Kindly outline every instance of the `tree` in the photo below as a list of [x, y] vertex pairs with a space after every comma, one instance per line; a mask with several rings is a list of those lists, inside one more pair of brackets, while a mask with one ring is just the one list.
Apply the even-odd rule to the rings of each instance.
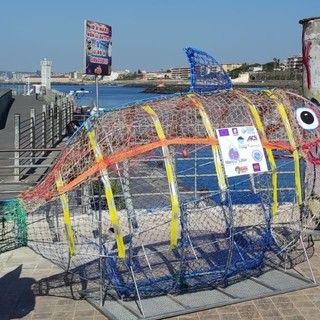
[[277, 69], [275, 68], [279, 67], [280, 63], [280, 59], [276, 58], [273, 58], [274, 69]]
[[263, 71], [268, 72], [270, 72], [274, 70], [274, 62], [272, 62], [274, 61], [263, 64]]

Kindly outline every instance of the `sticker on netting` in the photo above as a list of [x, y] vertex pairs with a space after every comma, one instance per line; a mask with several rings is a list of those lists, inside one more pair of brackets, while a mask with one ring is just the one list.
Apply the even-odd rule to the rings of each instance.
[[228, 177], [232, 177], [240, 175], [258, 173], [268, 171], [267, 164], [262, 145], [258, 134], [255, 127], [251, 126], [241, 126], [243, 127], [221, 128], [216, 130], [221, 152], [226, 175]]

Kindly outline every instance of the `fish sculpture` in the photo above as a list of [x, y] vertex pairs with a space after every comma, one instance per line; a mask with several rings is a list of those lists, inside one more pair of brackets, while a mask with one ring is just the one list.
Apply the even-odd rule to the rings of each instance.
[[100, 281], [103, 276], [106, 287], [111, 288], [116, 296], [124, 298], [146, 297], [215, 287], [237, 278], [262, 270], [266, 263], [288, 252], [311, 230], [317, 226], [320, 207], [318, 188], [316, 180], [320, 158], [317, 148], [320, 142], [319, 111], [317, 106], [300, 95], [280, 89], [234, 89], [229, 78], [221, 67], [211, 56], [200, 50], [186, 48], [191, 70], [191, 88], [189, 92], [160, 96], [156, 98], [138, 101], [92, 115], [70, 138], [52, 169], [37, 186], [22, 193], [19, 199], [21, 206], [27, 211], [28, 246], [68, 271], [73, 272], [90, 281]]

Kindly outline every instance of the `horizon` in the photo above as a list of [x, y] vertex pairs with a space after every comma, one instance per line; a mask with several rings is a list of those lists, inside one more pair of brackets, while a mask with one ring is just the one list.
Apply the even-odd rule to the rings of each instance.
[[46, 58], [52, 62], [52, 73], [66, 73], [76, 71], [83, 71], [84, 34], [84, 23], [86, 19], [110, 25], [112, 29], [112, 70], [143, 70], [150, 71], [189, 66], [183, 48], [190, 46], [204, 51], [213, 56], [220, 64], [267, 63], [275, 57], [282, 61], [288, 57], [302, 53], [302, 26], [300, 20], [318, 16], [320, 11], [320, 1], [316, 0], [284, 2], [273, 0], [261, 3], [254, 0], [242, 0], [216, 1], [204, 0], [196, 2], [189, 0], [182, 0], [154, 2], [147, 0], [132, 1], [128, 0], [119, 0], [115, 3], [102, 3], [98, 0], [87, 1], [78, 0], [77, 5], [59, 0], [54, 2], [43, 0], [40, 5], [37, 0], [21, 1], [15, 0], [1, 4], [3, 15], [0, 23], [3, 31], [0, 35], [2, 45], [0, 64], [0, 70], [40, 70], [40, 62]]

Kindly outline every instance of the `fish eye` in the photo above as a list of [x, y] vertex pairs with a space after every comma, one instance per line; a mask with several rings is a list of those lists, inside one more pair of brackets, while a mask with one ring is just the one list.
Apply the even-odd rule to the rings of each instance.
[[305, 107], [299, 107], [301, 108], [297, 108], [295, 112], [297, 121], [302, 128], [306, 130], [313, 130], [319, 127], [319, 121], [315, 113], [312, 109]]

